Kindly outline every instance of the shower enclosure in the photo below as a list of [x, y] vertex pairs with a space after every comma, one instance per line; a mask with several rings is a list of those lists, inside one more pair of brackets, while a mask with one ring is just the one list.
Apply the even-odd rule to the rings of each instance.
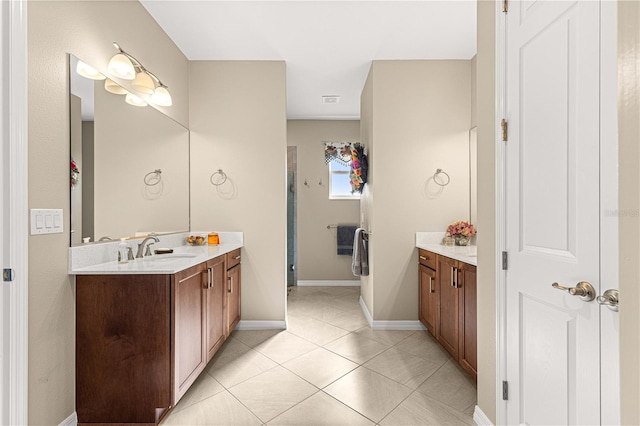
[[297, 193], [296, 180], [297, 170], [297, 147], [287, 147], [287, 287], [297, 286]]

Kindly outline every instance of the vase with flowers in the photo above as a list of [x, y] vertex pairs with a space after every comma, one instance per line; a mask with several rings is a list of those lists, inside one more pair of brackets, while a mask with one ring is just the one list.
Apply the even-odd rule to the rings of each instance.
[[455, 239], [455, 244], [461, 246], [466, 246], [470, 245], [470, 241], [472, 237], [476, 235], [477, 231], [476, 226], [466, 221], [456, 221], [448, 226], [446, 235]]

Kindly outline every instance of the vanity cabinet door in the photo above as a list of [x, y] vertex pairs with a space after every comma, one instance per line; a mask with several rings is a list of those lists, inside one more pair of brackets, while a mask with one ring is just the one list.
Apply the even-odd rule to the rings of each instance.
[[476, 267], [459, 261], [459, 268], [460, 290], [462, 298], [462, 311], [463, 317], [460, 324], [461, 328], [459, 345], [460, 351], [460, 364], [472, 377], [477, 378], [477, 320], [476, 299], [477, 293], [476, 280]]
[[437, 322], [438, 295], [436, 277], [436, 271], [421, 264], [419, 266], [419, 298], [420, 302], [419, 309], [419, 319], [433, 336], [437, 336], [436, 328]]
[[181, 397], [204, 369], [206, 365], [206, 352], [205, 344], [206, 336], [204, 327], [206, 310], [205, 295], [207, 284], [207, 270], [204, 263], [174, 274], [174, 347], [174, 403], [178, 402]]
[[238, 264], [227, 271], [227, 307], [226, 312], [227, 336], [229, 336], [240, 320], [241, 310], [241, 268], [240, 264]]
[[451, 354], [454, 359], [459, 360], [460, 307], [461, 298], [457, 278], [457, 272], [458, 262], [452, 259], [442, 256], [438, 256], [437, 264], [438, 278], [439, 306], [437, 332], [437, 339], [447, 351]]
[[207, 262], [207, 271], [206, 306], [206, 322], [205, 327], [207, 339], [206, 338], [207, 362], [211, 360], [215, 353], [223, 343], [225, 334], [224, 325], [224, 309], [226, 292], [225, 279], [225, 261], [224, 256], [220, 256]]

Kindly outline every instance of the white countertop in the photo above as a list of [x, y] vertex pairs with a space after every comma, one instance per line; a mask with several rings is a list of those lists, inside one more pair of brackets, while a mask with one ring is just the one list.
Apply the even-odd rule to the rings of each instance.
[[[215, 245], [190, 246], [184, 243], [184, 236], [180, 235], [179, 240], [183, 245], [173, 246], [167, 244], [171, 239], [164, 240], [160, 235], [161, 243], [155, 245], [151, 248], [167, 247], [173, 249], [173, 254], [161, 254], [149, 256], [124, 263], [119, 263], [115, 260], [104, 261], [103, 253], [106, 249], [109, 253], [118, 247], [116, 242], [105, 247], [83, 248], [85, 251], [89, 250], [93, 251], [100, 250], [100, 253], [83, 253], [79, 257], [76, 249], [76, 256], [81, 258], [74, 262], [73, 255], [74, 246], [71, 250], [69, 274], [74, 275], [108, 275], [131, 274], [173, 274], [235, 250], [244, 246], [243, 242], [242, 233], [221, 233], [221, 244]], [[116, 257], [109, 254], [108, 259]], [[94, 262], [90, 259], [99, 259]]]
[[477, 266], [477, 246], [473, 245], [469, 246], [444, 246], [441, 242], [445, 232], [416, 232], [416, 247], [422, 249], [460, 261], [464, 262], [471, 265]]

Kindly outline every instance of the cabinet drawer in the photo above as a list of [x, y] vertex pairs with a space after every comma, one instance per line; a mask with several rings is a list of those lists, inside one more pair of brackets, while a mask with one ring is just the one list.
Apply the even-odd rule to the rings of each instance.
[[228, 270], [242, 262], [241, 261], [241, 249], [237, 249], [235, 250], [230, 252], [226, 254], [226, 269]]
[[436, 268], [436, 254], [433, 253], [426, 250], [420, 249], [419, 250], [419, 263], [425, 266], [435, 270]]

